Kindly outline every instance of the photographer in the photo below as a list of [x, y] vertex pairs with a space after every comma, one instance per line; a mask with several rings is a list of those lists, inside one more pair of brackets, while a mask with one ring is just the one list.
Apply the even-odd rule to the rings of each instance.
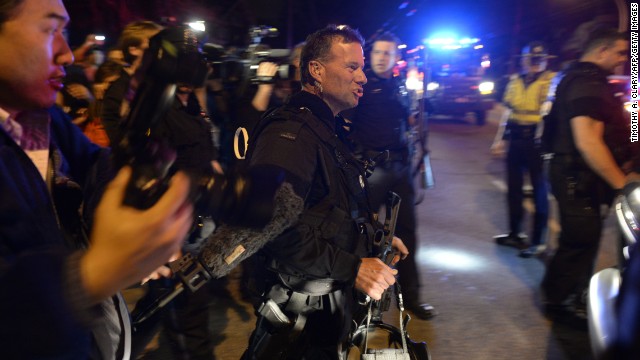
[[[108, 177], [107, 153], [89, 142], [73, 124], [58, 110], [51, 108], [61, 87], [65, 66], [73, 62], [73, 56], [62, 34], [69, 18], [61, 1], [29, 0], [0, 0], [0, 6], [0, 82], [0, 219], [0, 286], [4, 289], [0, 294], [0, 346], [3, 358], [62, 358], [67, 359], [128, 358], [131, 332], [124, 304], [115, 294], [121, 289], [140, 280], [166, 261], [179, 249], [192, 221], [192, 207], [187, 200], [189, 181], [182, 173], [175, 176], [169, 189], [154, 206], [143, 212], [121, 204], [131, 171], [126, 167], [108, 184], [99, 203], [100, 187]], [[93, 224], [89, 237], [84, 223]], [[80, 216], [80, 202], [84, 207]]]
[[[262, 119], [252, 138], [248, 152], [250, 168], [265, 173], [285, 172], [285, 179], [305, 201], [305, 208], [298, 222], [261, 250], [255, 276], [261, 287], [262, 303], [256, 307], [258, 318], [243, 359], [338, 359], [350, 328], [356, 289], [378, 300], [386, 288], [395, 282], [396, 271], [371, 255], [366, 236], [358, 232], [372, 223], [372, 215], [367, 206], [364, 170], [344, 143], [343, 120], [337, 114], [358, 104], [366, 78], [362, 69], [364, 62], [362, 46], [363, 40], [358, 32], [345, 25], [327, 27], [309, 36], [302, 52], [301, 67], [303, 90], [291, 97], [288, 103]], [[405, 257], [409, 252], [397, 237], [392, 244]]]
[[123, 30], [118, 40], [118, 47], [122, 52], [125, 65], [119, 77], [111, 83], [104, 93], [102, 114], [100, 114], [104, 126], [112, 146], [118, 143], [122, 136], [121, 123], [128, 113], [129, 109], [129, 104], [133, 97], [135, 90], [136, 84], [133, 84], [132, 77], [141, 64], [144, 51], [149, 47], [149, 39], [162, 30], [162, 26], [150, 21], [134, 21], [126, 26]]

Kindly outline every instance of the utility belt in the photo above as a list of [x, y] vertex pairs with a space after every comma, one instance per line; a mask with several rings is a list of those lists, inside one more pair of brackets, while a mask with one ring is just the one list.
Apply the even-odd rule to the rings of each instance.
[[592, 172], [582, 157], [576, 154], [566, 153], [553, 153], [550, 159], [551, 163], [560, 165], [564, 167], [573, 171], [587, 171]]
[[562, 181], [565, 187], [566, 195], [568, 200], [573, 201], [577, 199], [591, 199], [589, 204], [579, 204], [570, 210], [574, 213], [584, 214], [590, 207], [595, 209], [598, 204], [611, 204], [615, 193], [610, 186], [591, 169], [581, 157], [575, 154], [559, 154], [555, 153], [550, 161], [550, 165], [552, 188], [554, 183], [553, 169], [556, 169], [556, 174], [561, 175], [560, 179], [556, 177], [556, 181]]
[[307, 279], [293, 275], [288, 274], [278, 273], [278, 277], [283, 285], [295, 292], [311, 296], [320, 296], [325, 295], [343, 288], [344, 285], [332, 279], [325, 278], [321, 279]]
[[535, 139], [538, 125], [534, 123], [535, 124], [524, 124], [509, 120], [506, 127], [507, 138], [511, 140], [531, 140]]

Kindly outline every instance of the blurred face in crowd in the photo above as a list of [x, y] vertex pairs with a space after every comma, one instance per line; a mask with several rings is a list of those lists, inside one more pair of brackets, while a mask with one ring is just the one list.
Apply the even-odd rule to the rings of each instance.
[[547, 56], [522, 56], [521, 63], [524, 73], [538, 73], [546, 70], [547, 64]]
[[124, 55], [121, 49], [112, 49], [107, 52], [106, 59], [109, 60], [115, 61], [115, 62], [123, 64], [124, 62]]
[[609, 72], [614, 73], [617, 68], [624, 65], [628, 59], [629, 45], [629, 41], [620, 40], [616, 40], [612, 45], [606, 46], [601, 49], [598, 54], [599, 56], [598, 65]]
[[11, 18], [1, 25], [0, 32], [0, 48], [2, 52], [0, 59], [0, 106], [11, 113], [18, 112], [24, 110], [50, 107], [55, 103], [56, 95], [63, 87], [62, 80], [65, 75], [64, 66], [73, 62], [73, 56], [63, 35], [63, 30], [69, 20], [68, 14], [61, 0], [24, 0]]
[[387, 41], [375, 41], [371, 53], [371, 57], [370, 61], [372, 70], [379, 76], [385, 78], [390, 78], [392, 74], [392, 70], [399, 58], [399, 54], [397, 49], [397, 45], [393, 42]]
[[359, 43], [343, 43], [337, 40], [332, 43], [329, 60], [323, 62], [316, 60], [309, 62], [310, 72], [315, 79], [322, 85], [322, 97], [332, 110], [334, 115], [340, 112], [354, 107], [358, 105], [359, 99], [363, 93], [362, 87], [367, 81], [366, 77], [363, 71], [364, 63], [363, 49]]

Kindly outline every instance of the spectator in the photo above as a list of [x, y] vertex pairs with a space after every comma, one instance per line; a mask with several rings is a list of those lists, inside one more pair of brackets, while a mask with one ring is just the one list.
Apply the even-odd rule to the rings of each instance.
[[122, 119], [125, 118], [129, 110], [129, 103], [133, 100], [136, 84], [132, 84], [132, 76], [141, 64], [142, 57], [149, 44], [149, 39], [160, 31], [163, 28], [159, 25], [150, 21], [136, 21], [127, 25], [122, 32], [118, 41], [118, 48], [123, 52], [123, 59], [126, 65], [122, 70], [119, 78], [112, 82], [104, 95], [102, 113], [102, 122], [109, 138], [111, 144], [116, 144], [123, 135], [120, 128]]

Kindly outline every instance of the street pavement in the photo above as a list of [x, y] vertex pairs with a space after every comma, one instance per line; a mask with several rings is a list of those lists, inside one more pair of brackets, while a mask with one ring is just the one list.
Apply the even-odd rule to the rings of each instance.
[[[497, 108], [489, 113], [487, 124], [480, 127], [468, 120], [436, 118], [431, 120], [429, 144], [436, 187], [425, 192], [424, 200], [417, 208], [419, 228], [419, 249], [415, 252], [421, 273], [423, 300], [437, 307], [438, 316], [428, 321], [412, 318], [407, 331], [414, 340], [427, 342], [433, 360], [485, 360], [591, 359], [588, 332], [552, 323], [541, 314], [539, 286], [550, 253], [555, 246], [558, 227], [554, 201], [549, 234], [550, 249], [540, 258], [525, 259], [518, 257], [516, 249], [496, 245], [491, 237], [507, 231], [506, 195], [504, 160], [491, 157], [489, 150], [501, 111]], [[255, 321], [251, 306], [241, 299], [239, 288], [240, 271], [236, 269], [226, 281], [218, 282], [212, 293], [214, 318], [211, 325], [215, 332], [215, 354], [217, 359], [240, 359]], [[608, 218], [596, 269], [616, 266], [615, 243], [616, 233], [613, 218]], [[150, 344], [143, 359], [171, 359], [160, 336]], [[397, 310], [392, 309], [384, 316], [387, 322], [397, 325]], [[527, 219], [525, 229], [530, 229], [531, 202], [526, 199]], [[129, 291], [129, 298], [136, 296]]]

